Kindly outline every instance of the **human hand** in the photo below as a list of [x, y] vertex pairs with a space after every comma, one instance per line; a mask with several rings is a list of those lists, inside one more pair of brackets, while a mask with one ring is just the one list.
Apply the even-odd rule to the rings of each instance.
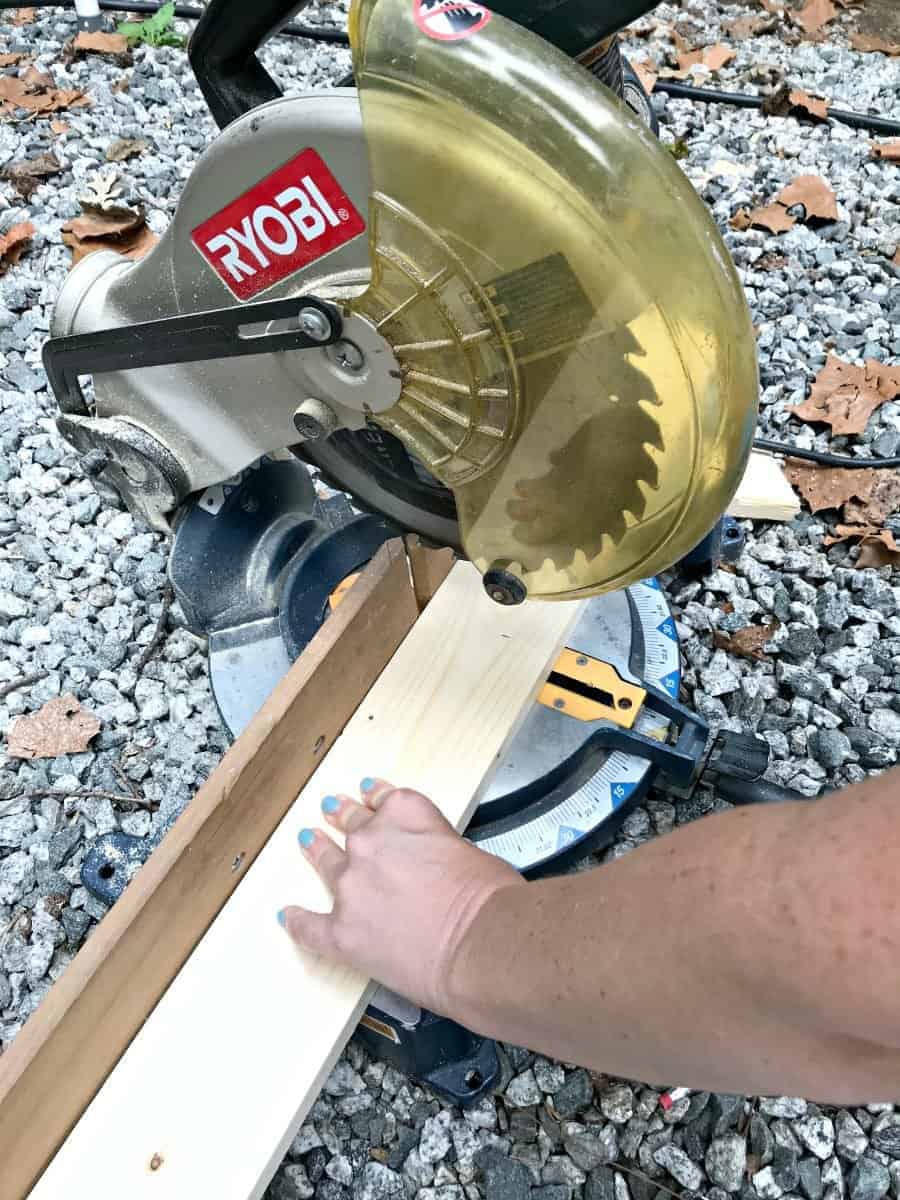
[[363, 779], [360, 791], [361, 803], [346, 795], [325, 797], [321, 807], [327, 823], [347, 838], [343, 851], [324, 831], [304, 829], [299, 834], [300, 849], [333, 894], [333, 910], [325, 915], [294, 906], [284, 908], [278, 917], [294, 941], [304, 949], [351, 965], [413, 1001], [447, 1016], [455, 1005], [455, 975], [460, 946], [485, 902], [499, 889], [525, 884], [514, 868], [461, 838], [427, 797], [379, 779]]

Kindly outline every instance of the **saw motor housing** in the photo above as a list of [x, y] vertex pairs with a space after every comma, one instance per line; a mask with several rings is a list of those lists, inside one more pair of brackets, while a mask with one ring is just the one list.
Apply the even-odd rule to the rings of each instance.
[[[472, 2], [465, 32], [437, 32], [431, 0], [360, 0], [351, 19], [358, 86], [282, 98], [252, 51], [295, 6], [272, 0], [229, 22], [230, 0], [210, 4], [192, 43], [192, 61], [213, 113], [226, 127], [200, 158], [161, 242], [138, 264], [107, 251], [89, 256], [72, 271], [61, 291], [44, 360], [80, 348], [90, 334], [107, 348], [113, 331], [133, 331], [133, 351], [95, 360], [92, 401], [77, 388], [60, 391], [60, 430], [84, 453], [92, 473], [156, 529], [170, 530], [184, 501], [285, 447], [295, 448], [339, 487], [401, 527], [462, 550], [480, 567], [490, 594], [502, 603], [583, 596], [627, 585], [687, 555], [718, 520], [740, 477], [754, 428], [757, 381], [749, 314], [733, 270], [704, 207], [652, 135], [590, 76], [615, 78], [622, 68], [607, 26], [588, 28], [576, 0], [567, 0], [551, 23], [555, 40], [589, 68], [575, 67], [545, 43]], [[516, 20], [544, 32], [545, 20], [526, 6]], [[205, 337], [194, 361], [184, 343], [193, 329]], [[626, 20], [653, 6], [621, 0]], [[655, 221], [646, 193], [656, 192], [664, 215]], [[227, 313], [219, 344], [209, 331]], [[169, 358], [162, 352], [169, 337], [181, 347]], [[528, 64], [517, 80], [509, 64]]]

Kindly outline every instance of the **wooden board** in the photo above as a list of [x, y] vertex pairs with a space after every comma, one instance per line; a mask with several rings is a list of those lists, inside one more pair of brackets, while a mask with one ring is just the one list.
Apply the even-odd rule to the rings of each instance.
[[800, 511], [800, 501], [783, 474], [780, 462], [776, 458], [761, 452], [753, 452], [743, 479], [734, 498], [728, 508], [729, 514], [738, 518], [788, 522], [794, 519]]
[[[416, 620], [417, 610], [402, 544], [398, 539], [381, 550], [281, 683], [42, 1003], [0, 1060], [0, 1199], [21, 1200], [99, 1088], [308, 779]], [[244, 1014], [239, 1025], [244, 1029], [251, 1014]]]
[[455, 552], [449, 548], [433, 548], [425, 545], [417, 534], [408, 534], [405, 539], [413, 581], [413, 587], [420, 613], [424, 610], [449, 572], [455, 560]]
[[583, 604], [528, 604], [510, 610], [489, 602], [475, 568], [460, 562], [453, 570], [156, 1008], [33, 1192], [33, 1200], [93, 1200], [100, 1194], [132, 1200], [247, 1200], [260, 1197], [365, 1005], [372, 985], [358, 974], [297, 951], [277, 924], [276, 912], [288, 902], [325, 910], [329, 896], [300, 854], [296, 839], [300, 827], [320, 823], [320, 800], [327, 792], [355, 790], [362, 775], [378, 775], [427, 792], [458, 827], [467, 821], [483, 783], [583, 609]]

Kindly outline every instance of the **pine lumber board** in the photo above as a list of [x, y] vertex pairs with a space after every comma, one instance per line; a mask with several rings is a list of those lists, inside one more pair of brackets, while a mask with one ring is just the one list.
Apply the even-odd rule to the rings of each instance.
[[97, 1194], [152, 1200], [259, 1200], [362, 1011], [374, 986], [360, 974], [297, 950], [276, 923], [276, 911], [289, 902], [326, 912], [330, 903], [328, 893], [298, 852], [297, 835], [302, 826], [321, 825], [320, 800], [328, 792], [354, 790], [361, 775], [381, 776], [426, 792], [459, 829], [468, 821], [484, 781], [524, 715], [583, 608], [583, 602], [503, 608], [486, 599], [478, 572], [469, 563], [457, 563], [153, 1012], [36, 1187], [32, 1200], [93, 1200]]
[[799, 499], [784, 475], [779, 460], [767, 454], [755, 451], [751, 454], [745, 474], [734, 498], [728, 507], [729, 514], [737, 518], [789, 522], [797, 516], [801, 507]]
[[418, 612], [402, 542], [398, 538], [381, 549], [198, 793], [0, 1059], [0, 1200], [22, 1200], [62, 1143], [284, 815], [414, 623]]

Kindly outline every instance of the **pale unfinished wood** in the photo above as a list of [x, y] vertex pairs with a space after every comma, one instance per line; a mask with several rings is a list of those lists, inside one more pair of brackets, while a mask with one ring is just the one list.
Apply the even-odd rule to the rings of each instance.
[[[197, 795], [0, 1060], [0, 1198], [21, 1200], [65, 1138], [281, 819], [415, 621], [417, 611], [402, 543], [395, 539], [378, 554]], [[221, 1049], [252, 1020], [247, 1012]]]
[[95, 1200], [97, 1193], [134, 1200], [247, 1200], [260, 1197], [364, 1007], [372, 985], [360, 975], [298, 951], [278, 926], [275, 913], [288, 902], [326, 910], [329, 896], [300, 854], [296, 837], [301, 826], [321, 824], [320, 801], [327, 792], [355, 790], [362, 775], [381, 776], [428, 793], [457, 828], [468, 820], [481, 787], [583, 609], [583, 604], [529, 604], [506, 610], [486, 599], [478, 572], [468, 563], [455, 567], [134, 1041], [32, 1194], [35, 1200]]
[[800, 511], [800, 501], [783, 474], [780, 462], [776, 458], [761, 452], [752, 452], [745, 474], [734, 498], [728, 507], [728, 513], [737, 518], [788, 522], [794, 519]]
[[453, 566], [456, 556], [452, 549], [445, 547], [440, 548], [427, 546], [418, 535], [408, 534], [405, 540], [412, 574], [414, 591], [420, 613], [424, 610]]

